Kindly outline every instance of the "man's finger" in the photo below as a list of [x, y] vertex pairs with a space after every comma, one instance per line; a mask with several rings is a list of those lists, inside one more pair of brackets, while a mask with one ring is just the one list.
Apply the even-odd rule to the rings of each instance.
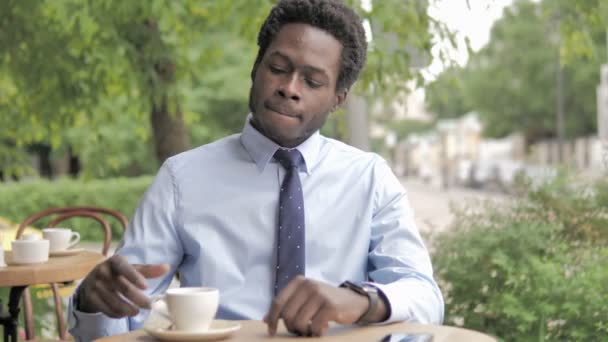
[[110, 317], [117, 318], [121, 318], [127, 316], [133, 316], [137, 314], [139, 310], [131, 304], [121, 298], [117, 292], [111, 290], [106, 288], [103, 284], [99, 283], [95, 284], [94, 295], [96, 295], [100, 301], [104, 303]]
[[[296, 321], [296, 317], [301, 308], [309, 301], [312, 300], [316, 292], [315, 284], [311, 284], [306, 282], [301, 282], [297, 289], [293, 293], [284, 306], [280, 314], [280, 318], [282, 318], [288, 330], [293, 333], [308, 334], [308, 322], [298, 324]], [[304, 328], [298, 329], [298, 325]]]
[[105, 303], [98, 294], [94, 293], [93, 293], [89, 295], [89, 302], [93, 305], [98, 309], [96, 312], [100, 312], [109, 317], [114, 318], [119, 318], [119, 313], [114, 311], [114, 310]]
[[311, 320], [317, 313], [320, 310], [324, 303], [322, 298], [318, 296], [312, 296], [302, 305], [296, 315], [293, 319], [292, 328], [300, 334], [305, 335], [310, 335], [315, 333], [312, 330]]
[[288, 285], [273, 299], [272, 304], [268, 313], [267, 316], [268, 331], [271, 336], [276, 334], [278, 322], [279, 318], [284, 306], [300, 284], [304, 279], [303, 277], [299, 276], [294, 279], [295, 280], [290, 281]]
[[328, 328], [330, 319], [332, 312], [329, 308], [327, 304], [323, 304], [317, 311], [312, 320], [310, 328], [311, 332], [314, 336], [320, 336], [324, 335]]
[[145, 295], [143, 291], [138, 288], [133, 284], [127, 280], [124, 276], [120, 275], [116, 282], [116, 289], [129, 301], [139, 308], [150, 309], [151, 303], [150, 299]]
[[115, 255], [108, 260], [113, 276], [114, 280], [116, 280], [118, 276], [122, 275], [126, 277], [126, 279], [142, 290], [147, 288], [147, 283], [144, 276], [132, 265], [128, 263], [127, 259], [119, 255]]
[[96, 267], [94, 274], [95, 274], [95, 280], [93, 281], [111, 282], [113, 277], [111, 267], [108, 262], [105, 262]]
[[154, 265], [134, 265], [135, 269], [143, 276], [147, 279], [155, 278], [159, 277], [163, 275], [169, 271], [169, 265], [165, 264], [156, 264]]

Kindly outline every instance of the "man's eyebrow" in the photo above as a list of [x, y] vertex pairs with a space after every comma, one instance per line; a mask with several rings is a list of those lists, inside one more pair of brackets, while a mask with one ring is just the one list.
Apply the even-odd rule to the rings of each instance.
[[324, 77], [328, 79], [329, 79], [329, 77], [326, 71], [323, 69], [307, 65], [302, 68], [307, 72], [320, 74]]
[[289, 57], [282, 53], [278, 51], [275, 51], [270, 54], [270, 57], [275, 57], [275, 56], [280, 58], [286, 60], [286, 61], [291, 63], [291, 59]]

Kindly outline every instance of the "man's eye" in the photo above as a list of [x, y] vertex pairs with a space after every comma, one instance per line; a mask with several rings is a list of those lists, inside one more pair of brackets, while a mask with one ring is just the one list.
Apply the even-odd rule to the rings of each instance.
[[318, 82], [311, 79], [306, 79], [306, 83], [307, 83], [309, 87], [314, 88], [318, 88], [322, 86], [322, 84]]
[[271, 72], [276, 74], [285, 73], [286, 71], [284, 69], [271, 65], [270, 64], [269, 68]]

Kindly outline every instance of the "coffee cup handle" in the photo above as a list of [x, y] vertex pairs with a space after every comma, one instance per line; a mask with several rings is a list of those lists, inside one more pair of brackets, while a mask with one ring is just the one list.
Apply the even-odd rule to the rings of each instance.
[[69, 247], [67, 248], [71, 248], [78, 244], [80, 240], [80, 234], [77, 232], [72, 232], [72, 236], [70, 240]]

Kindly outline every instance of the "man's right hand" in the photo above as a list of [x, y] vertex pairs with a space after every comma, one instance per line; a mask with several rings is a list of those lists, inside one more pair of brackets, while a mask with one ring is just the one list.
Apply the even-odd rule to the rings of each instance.
[[137, 315], [140, 308], [149, 309], [151, 304], [150, 299], [143, 292], [147, 287], [147, 279], [160, 277], [169, 270], [168, 264], [146, 265], [130, 265], [126, 258], [119, 255], [115, 255], [104, 262], [95, 267], [84, 280], [78, 289], [78, 301], [77, 310], [88, 313], [96, 313], [100, 312], [112, 318], [120, 318]]

